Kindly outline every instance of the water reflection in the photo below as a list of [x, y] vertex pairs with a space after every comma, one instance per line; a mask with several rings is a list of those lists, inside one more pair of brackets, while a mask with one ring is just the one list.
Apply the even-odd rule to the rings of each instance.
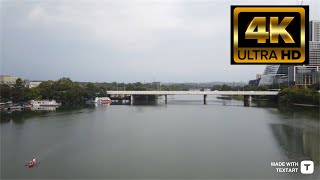
[[287, 156], [291, 161], [295, 161], [298, 159], [302, 161], [303, 160], [309, 159], [313, 160], [318, 165], [320, 161], [320, 153], [319, 149], [320, 135], [318, 128], [305, 130], [300, 127], [296, 127], [291, 125], [283, 124], [271, 124], [270, 126], [272, 133], [279, 144], [280, 148]]
[[24, 123], [25, 120], [32, 117], [37, 117], [42, 116], [48, 113], [48, 111], [38, 111], [24, 110], [22, 111], [5, 111], [1, 112], [1, 118], [0, 123], [9, 123], [11, 121], [17, 124], [21, 124]]
[[319, 123], [320, 119], [320, 116], [319, 107], [310, 107], [296, 106], [292, 106], [279, 104], [278, 107], [278, 113], [279, 113], [285, 116], [288, 116], [293, 119], [301, 118], [312, 119], [317, 120]]
[[33, 111], [54, 111], [58, 108], [55, 106], [32, 106], [31, 109]]
[[87, 113], [93, 111], [94, 107], [95, 106], [86, 105], [84, 106], [61, 106], [57, 108], [58, 107], [42, 107], [38, 109], [38, 107], [34, 109], [26, 109], [19, 111], [2, 111], [0, 114], [0, 123], [8, 123], [11, 121], [16, 124], [20, 124], [24, 123], [26, 119], [37, 117], [37, 118], [41, 118], [51, 116], [62, 116], [68, 114], [73, 114], [82, 113], [83, 111]]
[[252, 106], [252, 102], [250, 101], [244, 101], [244, 106], [247, 107], [251, 107]]
[[129, 105], [132, 103], [128, 100], [112, 100], [111, 106], [112, 105]]

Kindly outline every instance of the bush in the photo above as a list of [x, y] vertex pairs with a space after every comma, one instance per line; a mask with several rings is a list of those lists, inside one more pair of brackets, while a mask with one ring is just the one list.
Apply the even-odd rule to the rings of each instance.
[[289, 103], [293, 103], [310, 104], [319, 105], [320, 101], [320, 96], [318, 92], [313, 89], [309, 89], [309, 88], [293, 86], [294, 87], [290, 87], [282, 89], [279, 94], [279, 98], [280, 102]]

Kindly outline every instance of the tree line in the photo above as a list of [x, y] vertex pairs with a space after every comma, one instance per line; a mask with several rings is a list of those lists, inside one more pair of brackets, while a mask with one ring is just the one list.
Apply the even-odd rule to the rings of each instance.
[[96, 97], [102, 97], [107, 96], [106, 91], [109, 90], [125, 90], [129, 91], [158, 90], [167, 90], [165, 91], [174, 90], [189, 90], [184, 84], [162, 85], [159, 83], [143, 83], [139, 82], [133, 83], [119, 83], [115, 82], [109, 83], [102, 83], [80, 82], [75, 82], [68, 78], [65, 77], [55, 81], [50, 80], [41, 82], [39, 86], [31, 88], [27, 88], [24, 83], [22, 79], [17, 79], [15, 85], [11, 86], [4, 84], [0, 85], [0, 90], [1, 102], [11, 101], [15, 103], [20, 102], [25, 102], [31, 100], [49, 99], [53, 99], [64, 104], [78, 104], [83, 103], [87, 100]]
[[291, 104], [295, 103], [302, 104], [307, 104], [320, 105], [320, 93], [314, 89], [303, 87], [293, 86], [291, 87], [283, 88], [279, 94], [279, 98], [280, 102]]
[[[300, 104], [311, 104], [320, 106], [320, 93], [318, 92], [320, 88], [319, 84], [315, 84], [309, 87], [298, 86], [283, 84], [275, 84], [260, 86], [252, 86], [246, 85], [241, 87], [239, 86], [229, 86], [224, 84], [222, 85], [216, 85], [211, 88], [211, 90], [228, 91], [267, 91], [271, 89], [279, 89], [280, 91], [278, 97], [280, 103], [284, 103], [291, 104], [295, 103]], [[244, 97], [240, 96], [233, 96], [233, 99], [241, 99]], [[260, 98], [266, 98], [268, 99], [270, 97], [261, 97], [260, 95]]]
[[[193, 85], [180, 83], [172, 84], [148, 83], [143, 83], [139, 82], [133, 83], [116, 83], [118, 82], [105, 83], [75, 82], [68, 78], [65, 77], [55, 81], [43, 81], [39, 86], [31, 88], [27, 88], [21, 78], [17, 79], [15, 85], [11, 87], [5, 84], [0, 85], [0, 90], [1, 102], [13, 101], [14, 102], [25, 102], [30, 100], [53, 99], [64, 104], [78, 104], [83, 103], [87, 100], [96, 97], [102, 97], [107, 96], [106, 91], [109, 90], [146, 91], [156, 90], [171, 91], [186, 91], [195, 86]], [[227, 91], [266, 91], [272, 89], [282, 89], [279, 95], [280, 102], [295, 103], [304, 103], [319, 104], [320, 97], [318, 92], [316, 91], [319, 85], [315, 85], [309, 88], [290, 86], [283, 84], [276, 84], [254, 87], [246, 85], [244, 86], [231, 86], [225, 84], [221, 85], [213, 85], [210, 90]]]
[[69, 78], [62, 78], [56, 81], [45, 81], [39, 84], [39, 86], [31, 88], [27, 88], [20, 78], [16, 80], [16, 84], [11, 87], [2, 83], [1, 88], [1, 101], [4, 102], [8, 101], [19, 102], [23, 102], [31, 100], [49, 99], [53, 99], [64, 104], [78, 104], [84, 102], [88, 99], [92, 98], [96, 96], [106, 96], [106, 89], [103, 87], [99, 87], [91, 83], [87, 83], [83, 85], [79, 83], [73, 81]]

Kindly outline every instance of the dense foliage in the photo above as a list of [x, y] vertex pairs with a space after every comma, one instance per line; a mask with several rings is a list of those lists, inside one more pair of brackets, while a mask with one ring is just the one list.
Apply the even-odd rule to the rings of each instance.
[[73, 81], [68, 78], [62, 78], [56, 81], [46, 81], [42, 82], [39, 86], [31, 88], [26, 88], [21, 79], [17, 79], [16, 84], [12, 87], [5, 85], [1, 85], [1, 101], [3, 102], [11, 100], [14, 102], [20, 102], [32, 100], [45, 99], [54, 99], [59, 102], [63, 104], [78, 104], [83, 102], [87, 99], [92, 98], [96, 96], [106, 96], [106, 89], [102, 87], [98, 87], [91, 83], [87, 83], [83, 85], [79, 83]]
[[222, 85], [216, 85], [212, 86], [211, 90], [228, 91], [267, 91], [271, 89], [282, 89], [288, 87], [288, 85], [286, 84], [275, 84], [260, 86], [251, 86], [247, 85], [241, 86], [232, 86], [224, 84]]
[[132, 91], [149, 91], [156, 90], [171, 91], [175, 90], [176, 91], [188, 91], [191, 86], [187, 84], [182, 83], [168, 84], [162, 84], [158, 82], [150, 83], [143, 83], [139, 82], [133, 83], [121, 83], [114, 82], [110, 83], [95, 83], [95, 85], [105, 87], [106, 90], [110, 90], [117, 91], [115, 90], [123, 91], [121, 90]]
[[295, 86], [293, 86], [291, 87], [285, 88], [281, 90], [279, 94], [279, 98], [280, 102], [290, 103], [309, 104], [319, 105], [320, 103], [320, 92], [319, 94], [316, 90], [308, 88]]

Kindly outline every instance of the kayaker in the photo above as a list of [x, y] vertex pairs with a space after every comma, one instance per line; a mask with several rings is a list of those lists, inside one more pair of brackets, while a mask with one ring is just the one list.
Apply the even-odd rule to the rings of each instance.
[[32, 167], [34, 164], [34, 162], [32, 161], [29, 162], [29, 167]]
[[33, 156], [32, 162], [35, 164], [36, 162], [36, 160]]

